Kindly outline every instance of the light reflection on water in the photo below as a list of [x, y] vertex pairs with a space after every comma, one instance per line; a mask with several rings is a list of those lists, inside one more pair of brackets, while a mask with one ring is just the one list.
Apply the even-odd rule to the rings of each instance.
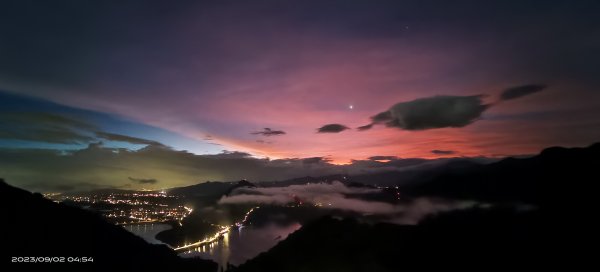
[[165, 244], [155, 238], [158, 233], [172, 228], [170, 224], [154, 223], [143, 223], [145, 224], [140, 224], [124, 225], [123, 228], [138, 236], [142, 238], [148, 242], [154, 244]]
[[279, 226], [272, 224], [260, 228], [248, 227], [243, 227], [239, 229], [233, 229], [228, 233], [224, 235], [223, 239], [211, 244], [201, 246], [186, 252], [179, 254], [183, 257], [201, 257], [205, 259], [211, 259], [219, 263], [219, 270], [223, 267], [227, 268], [227, 263], [235, 265], [239, 265], [276, 245], [280, 241], [284, 239], [291, 233], [299, 229], [301, 225], [296, 223], [285, 226]]

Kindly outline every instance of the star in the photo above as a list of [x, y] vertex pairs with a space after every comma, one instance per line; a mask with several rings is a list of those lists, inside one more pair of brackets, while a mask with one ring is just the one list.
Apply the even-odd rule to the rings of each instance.
[[349, 106], [350, 111], [351, 110], [355, 107], [351, 104]]

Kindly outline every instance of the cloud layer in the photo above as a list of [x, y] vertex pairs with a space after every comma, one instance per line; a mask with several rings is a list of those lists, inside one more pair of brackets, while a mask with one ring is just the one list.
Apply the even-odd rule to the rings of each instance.
[[302, 159], [303, 164], [314, 164], [323, 163], [327, 163], [331, 162], [331, 160], [323, 157], [312, 157], [310, 158], [306, 158]]
[[140, 184], [155, 184], [159, 181], [155, 179], [150, 179], [136, 178], [128, 177], [128, 179], [134, 182], [136, 182]]
[[266, 204], [283, 205], [300, 201], [309, 204], [322, 204], [325, 208], [346, 210], [350, 210], [362, 213], [379, 213], [386, 214], [398, 212], [396, 208], [393, 204], [381, 202], [371, 202], [358, 199], [347, 198], [345, 195], [378, 192], [378, 189], [364, 188], [353, 188], [347, 187], [340, 182], [334, 182], [330, 184], [324, 183], [318, 183], [302, 185], [293, 185], [285, 187], [253, 188], [241, 188], [234, 191], [231, 196], [224, 197], [218, 202], [221, 204], [234, 204], [245, 203]]
[[372, 156], [367, 159], [372, 160], [378, 161], [382, 160], [395, 160], [399, 159], [398, 157], [394, 156]]
[[481, 94], [474, 96], [438, 96], [416, 99], [411, 101], [398, 103], [391, 107], [388, 111], [377, 114], [371, 118], [374, 123], [382, 123], [389, 127], [394, 127], [406, 130], [421, 130], [450, 127], [463, 127], [475, 121], [490, 106], [483, 103]]
[[155, 141], [153, 141], [145, 139], [123, 135], [112, 133], [98, 131], [94, 134], [99, 138], [111, 141], [115, 141], [126, 142], [134, 144], [149, 145], [162, 145], [162, 144]]
[[[370, 118], [373, 123], [356, 128], [360, 131], [370, 130], [374, 124], [383, 124], [388, 127], [393, 127], [405, 130], [422, 130], [442, 128], [455, 128], [467, 126], [480, 118], [482, 114], [492, 106], [492, 104], [487, 104], [483, 102], [484, 95], [474, 95], [470, 96], [437, 96], [421, 98], [410, 101], [397, 103], [386, 111], [378, 113]], [[515, 99], [539, 92], [546, 88], [546, 85], [533, 84], [508, 88], [501, 93], [500, 100], [503, 101]]]
[[51, 143], [67, 144], [78, 143], [86, 143], [95, 140], [90, 130], [96, 129], [94, 126], [76, 119], [52, 113], [38, 112], [27, 112], [5, 111], [0, 108], [0, 139], [31, 141], [39, 141]]
[[271, 136], [275, 136], [287, 134], [284, 131], [280, 130], [273, 130], [270, 128], [265, 128], [261, 131], [252, 132], [250, 133], [254, 135]]
[[388, 221], [405, 224], [414, 224], [427, 215], [438, 212], [468, 207], [475, 204], [468, 202], [456, 202], [423, 198], [407, 201], [401, 204], [395, 204], [384, 202], [366, 200], [349, 196], [370, 193], [378, 193], [380, 189], [347, 187], [343, 183], [335, 181], [331, 183], [319, 183], [300, 185], [293, 185], [285, 187], [251, 188], [239, 188], [233, 191], [231, 195], [222, 197], [218, 204], [255, 204], [284, 205], [301, 201], [305, 205], [318, 205], [322, 208], [356, 212], [365, 215], [373, 215], [384, 216]]
[[94, 123], [89, 121], [82, 117], [77, 117], [75, 113], [53, 112], [45, 112], [34, 108], [30, 108], [26, 111], [1, 107], [0, 110], [0, 139], [44, 143], [67, 144], [88, 144], [100, 141], [113, 141], [141, 145], [163, 145], [159, 142], [115, 133], [110, 133], [102, 130], [99, 126]]
[[320, 133], [338, 133], [343, 131], [349, 129], [347, 126], [340, 124], [327, 124], [317, 129], [317, 132]]
[[440, 155], [449, 155], [456, 154], [456, 151], [448, 150], [431, 150], [432, 155], [433, 154]]
[[513, 87], [507, 89], [502, 92], [500, 96], [500, 99], [504, 101], [514, 99], [533, 94], [539, 92], [543, 90], [547, 87], [546, 85], [536, 84], [531, 84], [529, 85], [525, 85]]
[[446, 161], [445, 159], [429, 160], [416, 158], [404, 159], [389, 157], [380, 157], [392, 159], [386, 162], [373, 160], [356, 160], [346, 165], [335, 165], [326, 157], [275, 159], [256, 158], [247, 153], [226, 151], [220, 154], [208, 155], [198, 155], [185, 151], [177, 151], [163, 145], [149, 145], [137, 150], [104, 146], [100, 143], [91, 143], [86, 149], [67, 151], [59, 150], [16, 148], [0, 148], [0, 176], [10, 183], [34, 191], [53, 191], [77, 185], [80, 190], [99, 188], [116, 188], [130, 185], [132, 189], [149, 188], [164, 188], [189, 185], [207, 181], [232, 181], [246, 179], [253, 181], [267, 181], [282, 180], [308, 176], [315, 177], [340, 174], [353, 175], [390, 171], [400, 171], [418, 167], [430, 167]]

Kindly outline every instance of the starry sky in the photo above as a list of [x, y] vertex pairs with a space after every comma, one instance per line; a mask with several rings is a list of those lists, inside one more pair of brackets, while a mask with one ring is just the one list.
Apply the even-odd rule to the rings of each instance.
[[[441, 160], [453, 157], [498, 158], [508, 156], [533, 154], [548, 146], [584, 146], [600, 140], [600, 99], [598, 70], [600, 60], [600, 1], [356, 1], [352, 0], [304, 1], [20, 1], [0, 2], [0, 175], [24, 187], [42, 190], [49, 184], [61, 188], [84, 186], [161, 187], [190, 184], [209, 179], [270, 179], [359, 170], [377, 161], [403, 165], [405, 159]], [[240, 160], [249, 165], [230, 171]]]

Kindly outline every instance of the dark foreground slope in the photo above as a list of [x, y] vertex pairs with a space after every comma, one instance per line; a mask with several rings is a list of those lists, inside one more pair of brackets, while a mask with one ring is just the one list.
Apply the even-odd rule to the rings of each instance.
[[25, 269], [35, 264], [12, 263], [12, 257], [64, 257], [64, 263], [68, 262], [70, 257], [77, 257], [80, 262], [82, 257], [93, 258], [93, 263], [52, 264], [56, 268], [71, 268], [76, 271], [165, 271], [169, 270], [180, 271], [216, 271], [216, 266], [214, 262], [197, 259], [181, 259], [171, 250], [165, 246], [151, 245], [119, 226], [113, 225], [107, 222], [98, 215], [77, 208], [55, 203], [44, 198], [38, 194], [34, 194], [8, 185], [0, 179], [0, 215], [3, 219], [0, 228], [0, 247], [2, 258], [0, 262], [0, 267], [11, 267], [15, 269], [2, 271], [13, 271], [20, 268]]
[[576, 271], [595, 263], [597, 257], [593, 248], [597, 245], [596, 230], [582, 227], [578, 222], [561, 223], [555, 216], [560, 216], [541, 210], [524, 212], [508, 208], [495, 208], [458, 211], [442, 214], [413, 226], [406, 225], [382, 224], [371, 225], [347, 219], [343, 220], [327, 217], [304, 226], [267, 252], [261, 254], [238, 267], [235, 272], [283, 271], [294, 272], [308, 271], [315, 272], [339, 271], [358, 272], [383, 272], [440, 269], [447, 271], [517, 271], [528, 270], [537, 271], [552, 268], [558, 271]]
[[544, 241], [538, 212], [522, 213], [501, 209], [492, 211], [473, 210], [450, 214], [426, 221], [416, 226], [403, 226], [391, 224], [383, 224], [370, 225], [347, 219], [341, 220], [327, 217], [306, 225], [273, 248], [240, 266], [237, 271], [288, 271], [292, 272], [309, 271], [399, 271], [412, 268], [431, 268], [442, 267], [446, 269], [467, 268], [478, 268], [477, 263], [487, 263], [488, 266], [481, 266], [482, 271], [487, 271], [490, 265], [496, 266], [507, 265], [516, 267], [530, 267], [541, 259], [532, 252], [542, 253]]

